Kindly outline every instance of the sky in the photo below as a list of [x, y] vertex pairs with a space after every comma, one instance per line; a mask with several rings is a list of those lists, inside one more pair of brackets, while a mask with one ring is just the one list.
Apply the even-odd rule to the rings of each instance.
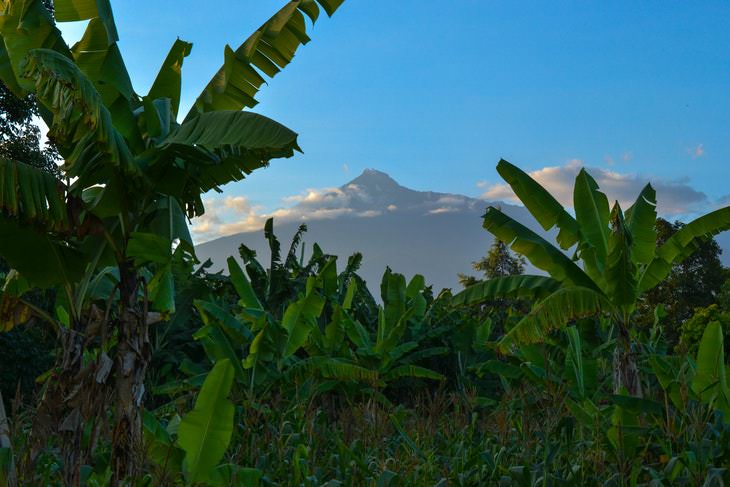
[[[293, 63], [261, 90], [255, 111], [278, 121], [299, 133], [304, 154], [278, 161], [206, 199], [215, 207], [233, 201], [225, 218], [237, 219], [236, 204], [260, 215], [285, 207], [310, 192], [340, 186], [370, 167], [386, 172], [404, 186], [492, 199], [512, 199], [493, 168], [502, 157], [530, 172], [569, 206], [571, 182], [580, 167], [587, 166], [612, 199], [628, 200], [649, 180], [658, 189], [659, 210], [668, 216], [681, 217], [707, 211], [730, 201], [730, 169], [730, 2], [621, 2], [577, 1], [551, 2], [468, 0], [347, 0], [331, 20], [323, 15], [311, 31], [312, 42], [300, 49]], [[145, 95], [175, 37], [194, 43], [183, 69], [183, 110], [189, 106], [222, 62], [225, 43], [236, 47], [283, 4], [285, 0], [125, 0], [112, 3], [120, 37], [120, 46], [137, 92]], [[70, 42], [79, 37], [84, 26], [64, 24], [63, 29]]]

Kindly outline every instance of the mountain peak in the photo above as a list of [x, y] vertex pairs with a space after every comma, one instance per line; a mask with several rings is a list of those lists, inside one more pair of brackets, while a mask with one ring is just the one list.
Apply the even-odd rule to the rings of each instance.
[[362, 174], [343, 186], [356, 185], [364, 189], [371, 189], [379, 192], [390, 189], [397, 189], [401, 187], [394, 179], [384, 172], [374, 169], [365, 169]]

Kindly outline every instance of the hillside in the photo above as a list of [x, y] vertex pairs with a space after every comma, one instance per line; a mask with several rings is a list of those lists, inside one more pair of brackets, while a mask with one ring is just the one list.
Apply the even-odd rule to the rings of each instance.
[[[493, 237], [481, 227], [481, 218], [487, 206], [493, 203], [460, 195], [427, 191], [416, 191], [402, 186], [385, 173], [369, 168], [356, 178], [315, 202], [303, 201], [295, 206], [294, 214], [324, 215], [337, 217], [324, 217], [280, 223], [274, 222], [275, 231], [283, 246], [287, 245], [301, 222], [307, 223], [308, 229], [305, 239], [307, 252], [316, 241], [326, 252], [339, 256], [341, 260], [358, 250], [364, 257], [361, 274], [372, 288], [377, 285], [386, 266], [409, 276], [418, 273], [423, 274], [436, 291], [445, 287], [459, 289], [457, 273], [471, 273], [471, 262], [483, 256], [491, 243]], [[238, 247], [241, 242], [253, 248], [264, 260], [268, 259], [268, 248], [262, 231], [241, 233], [216, 239], [199, 245], [196, 250], [200, 259], [213, 259], [215, 269], [221, 269], [229, 255], [238, 255]], [[523, 207], [501, 204], [503, 211], [537, 231], [542, 231]]]

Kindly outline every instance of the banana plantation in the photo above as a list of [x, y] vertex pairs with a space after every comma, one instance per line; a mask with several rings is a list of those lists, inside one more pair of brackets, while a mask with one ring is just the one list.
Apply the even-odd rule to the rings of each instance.
[[[243, 243], [221, 273], [197, 258], [189, 221], [206, 213], [202, 196], [300, 151], [297, 132], [252, 110], [258, 90], [291, 62], [298, 47], [308, 42], [312, 24], [336, 13], [344, 0], [291, 0], [237, 47], [225, 46], [225, 60], [186, 113], [181, 113], [182, 70], [193, 44], [176, 39], [146, 95], [136, 93], [124, 63], [109, 0], [0, 0], [0, 78], [10, 97], [31, 102], [46, 125], [60, 165], [43, 166], [13, 155], [0, 161], [0, 486], [590, 486], [720, 486], [730, 484], [730, 280], [714, 256], [721, 281], [679, 319], [679, 288], [709, 282], [710, 266], [693, 265], [693, 279], [681, 279], [688, 261], [717, 247], [713, 237], [730, 228], [730, 207], [716, 209], [684, 224], [669, 224], [658, 216], [656, 190], [647, 184], [628, 208], [611, 202], [588, 171], [579, 171], [569, 210], [528, 173], [501, 159], [497, 171], [546, 234], [539, 234], [495, 207], [487, 207], [482, 224], [502, 259], [523, 259], [531, 273], [521, 264], [471, 280], [465, 289], [433, 289], [420, 274], [407, 278], [394, 266], [383, 270], [381, 283], [365, 282], [358, 273], [365, 255], [334, 256], [316, 244], [304, 253], [305, 224], [290, 242], [280, 242], [271, 218], [262, 229], [271, 254], [265, 261]], [[73, 45], [66, 44], [57, 23], [87, 21], [85, 34]]]

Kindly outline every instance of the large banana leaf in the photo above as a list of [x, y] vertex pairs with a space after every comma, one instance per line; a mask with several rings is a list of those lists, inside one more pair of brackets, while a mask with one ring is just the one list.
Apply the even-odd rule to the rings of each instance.
[[625, 226], [620, 206], [616, 202], [611, 214], [611, 223], [612, 227], [608, 243], [609, 247], [605, 273], [607, 286], [606, 292], [614, 304], [626, 307], [629, 312], [633, 310], [637, 295], [636, 290], [637, 286], [636, 267], [631, 255], [632, 244], [630, 235]]
[[394, 380], [398, 378], [423, 378], [435, 380], [443, 380], [444, 376], [441, 374], [430, 369], [424, 367], [413, 365], [402, 365], [393, 368], [383, 375], [383, 378], [386, 382]]
[[104, 27], [108, 45], [112, 44], [119, 40], [114, 20], [111, 6], [109, 0], [54, 0], [54, 17], [59, 22], [73, 22], [98, 18]]
[[383, 301], [383, 308], [382, 319], [379, 324], [377, 334], [378, 341], [383, 340], [385, 337], [396, 325], [407, 309], [406, 296], [407, 289], [405, 277], [401, 274], [392, 272], [388, 267], [381, 280], [381, 297]]
[[317, 319], [322, 312], [325, 304], [325, 299], [317, 291], [312, 290], [305, 296], [289, 305], [285, 311], [281, 323], [283, 328], [287, 330], [288, 335], [284, 350], [283, 356], [288, 357], [295, 353], [298, 349], [304, 345], [313, 327], [317, 326]]
[[653, 288], [669, 275], [673, 265], [681, 262], [692, 254], [698, 249], [700, 244], [704, 242], [723, 231], [730, 230], [730, 207], [724, 207], [700, 217], [685, 225], [679, 230], [658, 249], [655, 257], [644, 271], [639, 284], [639, 291], [644, 292]]
[[258, 310], [263, 310], [263, 306], [256, 295], [250, 282], [239, 265], [235, 258], [231, 256], [227, 260], [230, 278], [235, 289], [240, 298], [240, 303], [244, 308]]
[[604, 295], [592, 289], [570, 285], [555, 292], [535, 305], [533, 309], [506, 334], [499, 343], [500, 348], [506, 351], [515, 343], [526, 344], [539, 342], [551, 331], [567, 326], [571, 320], [595, 315], [601, 312], [610, 312], [615, 309]]
[[576, 179], [574, 189], [574, 206], [577, 220], [580, 230], [580, 240], [578, 252], [583, 262], [586, 273], [599, 285], [604, 283], [603, 275], [608, 248], [608, 232], [609, 206], [607, 198], [599, 189], [597, 182], [582, 168]]
[[143, 148], [136, 121], [132, 111], [132, 102], [139, 104], [119, 49], [116, 43], [109, 44], [106, 29], [101, 18], [93, 18], [88, 24], [82, 39], [72, 47], [71, 51], [77, 66], [93, 84], [111, 115], [115, 126], [119, 131], [123, 135], [139, 149]]
[[52, 238], [48, 233], [33, 226], [21, 224], [16, 218], [10, 218], [0, 215], [0, 256], [5, 260], [35, 287], [45, 288], [58, 284], [70, 285], [82, 279], [87, 263], [90, 259], [82, 252]]
[[42, 0], [4, 0], [0, 5], [0, 30], [5, 50], [0, 57], [3, 61], [0, 73], [3, 82], [13, 91], [16, 96], [22, 97], [33, 88], [33, 81], [23, 77], [25, 58], [29, 51], [38, 48], [52, 49], [67, 57], [71, 57], [70, 51], [56, 26], [50, 13], [43, 4]]
[[29, 51], [23, 77], [34, 81], [36, 98], [54, 115], [48, 136], [55, 142], [66, 159], [65, 169], [67, 177], [78, 178], [74, 186], [83, 188], [108, 182], [113, 169], [121, 169], [123, 173], [133, 176], [141, 176], [140, 171], [123, 137], [114, 127], [110, 113], [103, 104], [100, 96], [90, 81], [71, 60], [54, 51], [46, 49], [36, 49]]
[[343, 381], [364, 381], [373, 382], [377, 381], [379, 376], [377, 371], [366, 368], [342, 359], [325, 356], [313, 356], [299, 360], [288, 368], [285, 374], [286, 379], [296, 376], [306, 378], [316, 373], [327, 379], [335, 379]]
[[468, 287], [453, 297], [452, 301], [453, 305], [473, 304], [501, 298], [525, 298], [536, 300], [546, 297], [560, 288], [560, 282], [547, 276], [525, 275], [501, 277], [480, 282]]
[[547, 272], [555, 280], [599, 291], [596, 285], [569, 257], [534, 232], [495, 208], [489, 207], [484, 217], [484, 228], [496, 237], [509, 245], [516, 252], [526, 257], [534, 266]]
[[182, 69], [184, 58], [190, 54], [193, 44], [177, 39], [170, 50], [147, 96], [149, 98], [153, 100], [161, 98], [166, 98], [170, 99], [172, 112], [175, 117], [177, 116], [180, 102]]
[[49, 230], [60, 230], [67, 227], [67, 210], [65, 200], [65, 185], [49, 173], [26, 164], [0, 159], [0, 209], [6, 216], [17, 217], [24, 221], [40, 223]]
[[724, 412], [724, 420], [730, 424], [730, 392], [727, 381], [724, 353], [724, 339], [722, 326], [719, 322], [715, 321], [707, 325], [699, 345], [697, 357], [697, 370], [692, 382], [692, 389], [704, 402], [713, 404], [718, 409]]
[[248, 155], [255, 155], [261, 160], [292, 156], [294, 150], [299, 150], [297, 143], [297, 134], [283, 125], [271, 119], [251, 112], [231, 111], [218, 111], [203, 114], [184, 123], [164, 141], [165, 145], [198, 147], [213, 153], [223, 161], [229, 159], [244, 158]]
[[[163, 142], [164, 156], [148, 170], [148, 174], [159, 191], [176, 196], [186, 203], [188, 216], [199, 216], [204, 210], [200, 201], [200, 194], [219, 187], [229, 182], [241, 180], [254, 170], [266, 166], [271, 158], [291, 157], [298, 148], [296, 133], [269, 118], [249, 112], [220, 111], [203, 114], [185, 122]], [[180, 160], [184, 160], [185, 167], [180, 167]]]
[[185, 452], [184, 468], [190, 483], [207, 482], [210, 478], [214, 469], [223, 456], [229, 444], [233, 430], [234, 405], [228, 398], [232, 385], [234, 376], [234, 371], [230, 362], [225, 359], [216, 363], [212, 371], [208, 374], [196, 400], [194, 409], [183, 417], [178, 430], [178, 444]]
[[0, 79], [7, 88], [18, 97], [22, 98], [25, 94], [24, 90], [19, 85], [7, 50], [1, 36], [0, 38]]
[[651, 185], [647, 184], [642, 190], [634, 204], [625, 212], [626, 218], [626, 225], [632, 239], [632, 256], [635, 262], [639, 264], [649, 264], [654, 257], [656, 248], [656, 237], [657, 239], [656, 226], [657, 215], [656, 208], [656, 195], [655, 191]]
[[576, 221], [551, 194], [525, 172], [505, 160], [501, 159], [497, 165], [497, 170], [500, 175], [510, 186], [520, 200], [545, 230], [549, 230], [556, 226], [560, 229], [557, 240], [561, 248], [568, 249], [578, 241], [579, 235], [579, 229]]
[[199, 96], [185, 119], [189, 120], [201, 113], [220, 110], [239, 110], [245, 107], [253, 108], [257, 103], [254, 97], [265, 80], [264, 76], [273, 77], [292, 60], [298, 47], [310, 40], [306, 31], [305, 14], [314, 23], [318, 17], [321, 6], [330, 17], [345, 0], [291, 0], [235, 50], [226, 45], [224, 63]]
[[194, 253], [194, 244], [187, 223], [186, 216], [177, 200], [169, 196], [160, 196], [147, 213], [147, 218], [140, 231], [154, 233], [172, 242], [179, 239], [185, 250], [190, 253]]

